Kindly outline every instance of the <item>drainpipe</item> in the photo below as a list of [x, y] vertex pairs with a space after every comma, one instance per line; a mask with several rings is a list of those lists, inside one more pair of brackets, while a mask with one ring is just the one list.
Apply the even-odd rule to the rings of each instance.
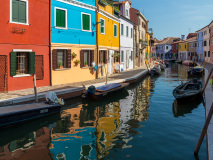
[[97, 54], [96, 58], [97, 56], [97, 68], [96, 75], [96, 79], [98, 79], [98, 75], [99, 69], [98, 64], [99, 56], [99, 52], [98, 39], [98, 23], [99, 25], [98, 20], [98, 13], [99, 11], [98, 0], [96, 0], [96, 8], [97, 6], [96, 13], [96, 42]]
[[51, 52], [51, 0], [49, 0], [49, 67], [50, 81], [50, 86], [52, 86], [52, 72], [51, 74], [52, 70], [52, 64], [51, 66], [52, 62], [51, 64], [52, 60], [51, 62], [52, 57]]

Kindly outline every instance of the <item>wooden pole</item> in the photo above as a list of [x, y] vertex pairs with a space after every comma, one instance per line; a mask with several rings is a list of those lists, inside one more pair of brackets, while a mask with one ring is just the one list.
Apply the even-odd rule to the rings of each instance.
[[202, 90], [202, 94], [204, 92], [210, 78], [213, 71], [213, 67], [210, 71], [204, 86]]
[[38, 101], [37, 95], [36, 82], [36, 74], [33, 75], [34, 86], [35, 100], [36, 104]]
[[213, 102], [209, 112], [205, 123], [203, 129], [199, 138], [198, 142], [194, 151], [194, 155], [197, 156], [201, 145], [204, 138], [206, 134], [209, 124], [210, 123], [213, 112]]

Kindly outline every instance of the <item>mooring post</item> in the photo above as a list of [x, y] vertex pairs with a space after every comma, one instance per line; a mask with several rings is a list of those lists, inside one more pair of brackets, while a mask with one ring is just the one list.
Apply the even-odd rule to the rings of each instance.
[[36, 104], [38, 101], [37, 95], [36, 82], [36, 74], [33, 75], [34, 86], [35, 100]]
[[198, 142], [194, 151], [194, 155], [197, 156], [201, 145], [204, 138], [206, 134], [208, 127], [209, 123], [210, 123], [213, 112], [213, 102], [209, 112], [205, 123], [203, 129], [199, 138]]

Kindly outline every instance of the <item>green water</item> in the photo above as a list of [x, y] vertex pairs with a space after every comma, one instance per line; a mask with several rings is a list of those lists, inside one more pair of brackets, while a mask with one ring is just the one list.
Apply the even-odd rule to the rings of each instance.
[[[169, 66], [159, 77], [145, 77], [141, 82], [129, 86], [128, 90], [113, 95], [106, 100], [96, 102], [83, 100], [80, 98], [75, 98], [74, 100], [66, 101], [66, 105], [60, 114], [50, 116], [24, 124], [7, 129], [0, 132], [1, 139], [0, 144], [0, 160], [17, 159], [33, 159], [44, 160], [48, 159], [63, 160], [110, 159], [153, 160], [177, 160], [191, 160], [195, 159], [193, 153], [205, 120], [205, 109], [201, 100], [194, 101], [188, 104], [178, 105], [174, 103], [174, 98], [172, 94], [173, 89], [184, 81], [188, 80], [186, 72], [188, 67], [174, 64]], [[206, 139], [205, 138], [199, 152], [199, 160], [207, 159]]]

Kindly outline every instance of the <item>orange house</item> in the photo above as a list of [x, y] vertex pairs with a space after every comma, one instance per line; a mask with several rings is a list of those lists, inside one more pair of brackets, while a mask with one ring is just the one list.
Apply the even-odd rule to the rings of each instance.
[[49, 32], [50, 28], [49, 21], [49, 0], [36, 1], [32, 0], [4, 0], [4, 3], [1, 3], [0, 8], [0, 12], [1, 16], [0, 21], [0, 28], [1, 32], [0, 41], [0, 92], [10, 91], [31, 88], [33, 88], [33, 74], [36, 74], [37, 84], [38, 87], [42, 86], [46, 86], [50, 85], [49, 64]]

